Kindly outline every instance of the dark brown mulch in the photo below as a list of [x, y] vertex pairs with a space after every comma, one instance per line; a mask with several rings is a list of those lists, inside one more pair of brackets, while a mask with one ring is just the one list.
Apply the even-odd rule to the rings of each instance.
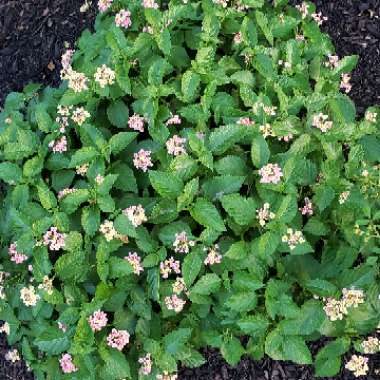
[[21, 91], [26, 84], [32, 82], [55, 86], [59, 85], [60, 58], [64, 50], [64, 42], [67, 41], [72, 46], [79, 36], [82, 30], [93, 25], [96, 12], [96, 5], [97, 1], [93, 0], [90, 9], [82, 14], [79, 9], [85, 0], [0, 0], [0, 106], [2, 105], [7, 94], [12, 91]]
[[[82, 30], [92, 25], [94, 20], [96, 0], [92, 1], [92, 5], [86, 13], [79, 13], [79, 7], [83, 4], [83, 0], [0, 0], [0, 107], [9, 91], [20, 91], [25, 84], [32, 82], [55, 86], [59, 84], [60, 57], [64, 50], [63, 44], [66, 40], [72, 46]], [[314, 0], [319, 10], [330, 18], [322, 27], [332, 38], [339, 56], [356, 54], [360, 56], [359, 64], [352, 77], [353, 90], [350, 94], [361, 114], [369, 105], [380, 104], [380, 0]], [[268, 358], [258, 361], [244, 357], [237, 366], [231, 367], [224, 361], [218, 351], [208, 348], [203, 351], [207, 363], [199, 368], [193, 369], [182, 368], [179, 372], [179, 380], [315, 380], [312, 367], [297, 365], [292, 363], [275, 361]], [[4, 361], [4, 355], [8, 350], [4, 336], [0, 335], [0, 380], [32, 380], [33, 376], [27, 371], [24, 362], [11, 363]], [[365, 380], [379, 380], [380, 355], [370, 355], [370, 372]], [[353, 380], [354, 376], [342, 367], [341, 374], [329, 380]], [[318, 342], [310, 346], [314, 354], [322, 344]]]
[[4, 334], [0, 334], [0, 380], [33, 380], [34, 378], [31, 372], [27, 371], [26, 365], [23, 361], [19, 361], [15, 363], [10, 363], [5, 361], [4, 356], [9, 349], [10, 349], [7, 344], [5, 339]]
[[[259, 361], [255, 361], [246, 356], [244, 356], [238, 365], [234, 367], [229, 366], [222, 357], [218, 350], [207, 348], [203, 351], [204, 356], [207, 361], [203, 366], [193, 369], [185, 368], [181, 368], [179, 372], [178, 380], [356, 380], [380, 380], [380, 354], [368, 356], [370, 359], [369, 364], [370, 370], [366, 377], [355, 378], [352, 373], [344, 369], [343, 364], [340, 372], [337, 376], [321, 378], [315, 376], [313, 366], [307, 365], [297, 365], [293, 363], [284, 361], [276, 361], [266, 357]], [[309, 345], [312, 354], [315, 355], [318, 350], [326, 344], [321, 340]], [[352, 351], [346, 358], [351, 357]]]
[[[369, 105], [380, 105], [380, 0], [311, 0], [317, 5], [317, 11], [321, 11], [328, 19], [322, 26], [322, 30], [330, 35], [336, 48], [336, 52], [340, 57], [354, 54], [359, 55], [359, 63], [352, 75], [351, 83], [353, 87], [349, 95], [355, 103], [358, 112], [361, 116]], [[289, 0], [293, 4], [297, 4], [302, 2], [302, 0]]]

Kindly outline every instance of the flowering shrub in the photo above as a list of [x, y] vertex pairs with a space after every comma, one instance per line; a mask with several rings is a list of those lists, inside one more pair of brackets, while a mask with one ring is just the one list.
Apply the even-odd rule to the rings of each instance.
[[[286, 0], [274, 0], [274, 6], [263, 0], [219, 1], [181, 1], [100, 0], [95, 34], [84, 33], [75, 52], [70, 49], [63, 57], [62, 84], [59, 89], [46, 88], [38, 94], [38, 85], [28, 85], [22, 93], [10, 93], [0, 117], [0, 176], [3, 186], [1, 217], [0, 319], [6, 321], [2, 328], [39, 379], [106, 380], [137, 379], [175, 379], [179, 363], [193, 368], [205, 362], [198, 350], [207, 345], [219, 348], [229, 364], [236, 364], [245, 353], [259, 360], [265, 353], [275, 359], [315, 365], [318, 376], [332, 376], [340, 370], [342, 357], [352, 346], [360, 353], [344, 366], [358, 375], [367, 372], [370, 355], [380, 349], [375, 333], [380, 320], [379, 281], [379, 163], [380, 150], [378, 109], [370, 107], [363, 120], [357, 120], [353, 102], [340, 90], [349, 91], [348, 73], [356, 65], [357, 57], [336, 57], [330, 40], [317, 27], [325, 19], [306, 3], [296, 9], [288, 6]], [[306, 343], [327, 336], [330, 342], [313, 359]], [[9, 353], [9, 360], [19, 360], [18, 351]], [[250, 338], [245, 346], [238, 338], [244, 335]]]

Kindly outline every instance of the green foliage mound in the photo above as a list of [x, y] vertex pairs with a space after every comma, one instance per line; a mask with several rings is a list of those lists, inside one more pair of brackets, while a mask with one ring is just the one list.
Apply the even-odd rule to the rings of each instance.
[[[66, 380], [174, 379], [179, 364], [195, 368], [205, 362], [198, 350], [207, 345], [219, 348], [227, 362], [235, 365], [245, 353], [258, 360], [266, 354], [275, 359], [311, 365], [315, 360], [317, 376], [335, 375], [341, 367], [341, 356], [352, 347], [367, 354], [360, 341], [375, 331], [380, 319], [379, 282], [379, 165], [380, 150], [378, 109], [370, 108], [362, 121], [357, 119], [354, 104], [339, 88], [347, 89], [347, 74], [356, 65], [356, 56], [335, 60], [330, 39], [320, 32], [312, 3], [304, 14], [280, 0], [270, 4], [262, 0], [222, 1], [173, 1], [157, 5], [152, 1], [99, 1], [106, 10], [97, 16], [95, 33], [84, 32], [73, 55], [66, 53], [60, 89], [27, 86], [23, 93], [10, 93], [0, 116], [0, 177], [3, 188], [0, 220], [1, 258], [0, 319], [7, 322], [9, 343], [17, 346], [38, 380]], [[328, 336], [331, 341], [313, 359], [306, 343]], [[249, 336], [248, 344], [242, 345], [239, 336]]]

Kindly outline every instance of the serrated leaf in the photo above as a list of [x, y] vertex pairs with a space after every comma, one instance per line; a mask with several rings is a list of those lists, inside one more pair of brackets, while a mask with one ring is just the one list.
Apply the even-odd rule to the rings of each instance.
[[191, 294], [204, 295], [210, 295], [210, 294], [215, 292], [219, 289], [221, 284], [221, 280], [216, 274], [212, 273], [208, 274], [206, 274], [201, 277], [195, 284], [191, 289]]
[[200, 84], [200, 75], [190, 70], [188, 70], [182, 75], [181, 89], [183, 96], [184, 102], [189, 103], [193, 101], [197, 92], [197, 90]]
[[258, 168], [260, 168], [268, 163], [270, 155], [270, 153], [267, 142], [266, 141], [262, 135], [258, 135], [253, 139], [251, 147], [251, 158], [254, 165]]
[[222, 232], [226, 230], [223, 220], [215, 206], [210, 202], [203, 198], [198, 198], [193, 206], [190, 211], [191, 216], [200, 224], [205, 227], [211, 228], [211, 229]]
[[189, 206], [198, 192], [199, 188], [199, 177], [195, 177], [197, 178], [194, 178], [186, 184], [183, 190], [182, 194], [179, 195], [177, 199], [177, 210], [180, 211]]
[[191, 335], [192, 331], [192, 329], [188, 328], [180, 328], [178, 329], [173, 331], [163, 337], [163, 343], [166, 351], [171, 354], [174, 355], [182, 348], [189, 339]]
[[109, 145], [110, 147], [111, 153], [116, 154], [120, 153], [123, 149], [124, 149], [137, 137], [138, 133], [136, 132], [120, 132], [120, 133], [113, 135], [109, 141]]
[[212, 131], [209, 137], [209, 145], [212, 152], [217, 155], [221, 155], [233, 146], [234, 144], [243, 139], [246, 133], [246, 127], [239, 125], [226, 125], [212, 130]]
[[246, 316], [239, 320], [237, 323], [239, 327], [244, 333], [254, 337], [259, 337], [264, 336], [269, 326], [269, 322], [268, 320], [264, 315], [260, 314], [254, 314], [256, 315], [252, 315]]
[[13, 185], [17, 183], [21, 180], [22, 176], [22, 171], [19, 166], [13, 163], [7, 162], [3, 162], [1, 163], [0, 164], [0, 179], [1, 179], [5, 182]]
[[183, 262], [182, 269], [182, 273], [185, 283], [188, 288], [192, 285], [199, 273], [202, 267], [203, 262], [198, 252], [194, 251], [186, 255]]
[[98, 230], [100, 225], [100, 213], [99, 209], [95, 206], [90, 206], [83, 208], [83, 209], [81, 217], [81, 221], [83, 228], [88, 235], [93, 237]]
[[45, 352], [50, 355], [57, 355], [65, 351], [69, 348], [70, 344], [69, 339], [67, 335], [57, 328], [50, 327], [38, 335], [38, 337], [34, 340], [34, 344], [38, 347], [39, 350]]
[[251, 225], [256, 218], [256, 205], [255, 201], [251, 198], [245, 198], [238, 194], [230, 194], [222, 197], [221, 202], [223, 207], [230, 216], [234, 219], [236, 223], [243, 226], [247, 225]]
[[173, 199], [177, 198], [181, 193], [183, 189], [184, 185], [181, 179], [173, 173], [164, 172], [160, 171], [149, 171], [149, 178], [152, 186], [157, 192], [159, 194], [163, 197]]
[[242, 355], [244, 355], [245, 351], [239, 340], [234, 337], [229, 340], [224, 342], [223, 343], [221, 347], [221, 352], [223, 356], [223, 357], [231, 366], [235, 366], [240, 360]]
[[123, 128], [127, 127], [128, 123], [129, 115], [129, 110], [126, 104], [120, 99], [119, 99], [109, 104], [108, 108], [107, 106], [107, 114], [108, 118], [112, 125], [113, 125], [119, 128]]
[[70, 166], [71, 168], [75, 168], [77, 166], [83, 165], [83, 164], [91, 162], [95, 157], [99, 155], [98, 151], [93, 147], [88, 146], [80, 149], [76, 151], [75, 152], [71, 158], [70, 162]]

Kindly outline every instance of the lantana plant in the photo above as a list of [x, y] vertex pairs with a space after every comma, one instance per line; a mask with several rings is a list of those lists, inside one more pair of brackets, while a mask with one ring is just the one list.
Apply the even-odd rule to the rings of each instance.
[[[205, 363], [200, 349], [206, 346], [217, 347], [232, 366], [245, 354], [259, 360], [266, 354], [274, 359], [314, 365], [317, 376], [334, 376], [343, 365], [358, 376], [367, 372], [370, 355], [380, 350], [375, 333], [380, 320], [379, 282], [380, 176], [379, 109], [371, 106], [361, 120], [346, 92], [350, 91], [349, 75], [358, 57], [337, 57], [330, 39], [318, 29], [324, 18], [310, 2], [293, 9], [286, 0], [194, 1], [100, 0], [94, 34], [85, 31], [74, 49], [68, 50], [62, 58], [62, 85], [57, 89], [28, 85], [22, 93], [9, 93], [0, 117], [1, 240], [0, 307], [1, 330], [15, 348], [8, 356], [9, 360], [25, 359], [37, 379], [73, 380], [176, 379], [179, 366], [195, 367]], [[307, 344], [323, 337], [328, 341], [313, 359]], [[358, 352], [344, 365], [342, 356], [353, 347]], [[241, 336], [248, 336], [248, 344], [242, 344]]]

